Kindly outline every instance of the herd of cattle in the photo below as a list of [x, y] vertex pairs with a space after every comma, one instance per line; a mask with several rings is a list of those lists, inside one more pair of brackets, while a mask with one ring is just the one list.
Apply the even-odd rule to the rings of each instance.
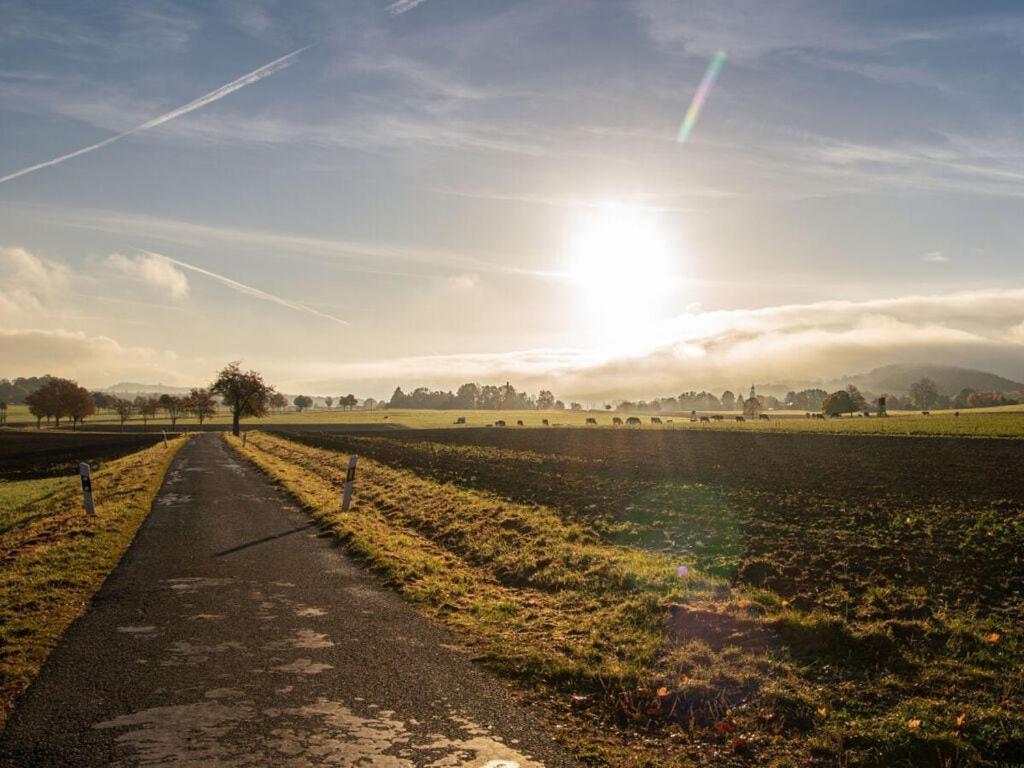
[[[640, 417], [634, 416], [624, 418], [617, 416], [613, 416], [611, 422], [612, 426], [640, 426], [644, 423]], [[707, 423], [724, 421], [726, 417], [718, 414], [707, 416], [690, 415], [689, 421], [695, 423]], [[664, 419], [653, 415], [649, 419], [652, 425], [672, 424], [674, 420], [670, 418]], [[497, 420], [491, 424], [487, 424], [488, 427], [508, 427], [506, 420]], [[589, 426], [597, 426], [599, 423], [596, 417], [586, 417], [585, 424]], [[737, 422], [747, 422], [749, 417], [738, 415], [732, 418]], [[756, 419], [763, 421], [770, 421], [770, 417], [765, 414], [759, 414]], [[465, 417], [458, 417], [455, 424], [466, 424]], [[543, 426], [552, 426], [547, 418], [543, 418], [542, 422]], [[516, 426], [525, 426], [523, 420], [516, 420]], [[556, 422], [553, 426], [562, 426]]]

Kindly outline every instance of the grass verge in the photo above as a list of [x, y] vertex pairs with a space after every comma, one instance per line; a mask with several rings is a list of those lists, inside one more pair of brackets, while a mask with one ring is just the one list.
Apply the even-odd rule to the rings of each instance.
[[92, 477], [97, 514], [90, 518], [83, 514], [80, 483], [76, 477], [0, 483], [0, 730], [4, 725], [17, 695], [28, 686], [67, 627], [78, 617], [121, 557], [148, 512], [171, 461], [186, 438], [172, 440], [168, 450], [159, 445], [105, 464]]

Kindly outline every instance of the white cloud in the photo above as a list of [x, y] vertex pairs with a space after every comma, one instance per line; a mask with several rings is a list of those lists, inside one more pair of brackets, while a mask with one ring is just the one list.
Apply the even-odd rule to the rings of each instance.
[[396, 0], [387, 7], [388, 12], [393, 16], [397, 16], [403, 14], [412, 10], [424, 2], [426, 0]]
[[127, 347], [107, 336], [91, 336], [81, 332], [36, 329], [18, 330], [0, 330], [0, 355], [7, 375], [16, 376], [40, 375], [47, 373], [74, 378], [86, 386], [104, 386], [123, 380], [178, 382], [189, 383], [183, 379], [179, 361], [174, 353], [143, 347]]
[[189, 292], [189, 285], [186, 275], [167, 259], [156, 254], [143, 254], [132, 258], [116, 253], [107, 258], [106, 263], [118, 271], [141, 280], [163, 292], [167, 293], [172, 300], [179, 301], [185, 299]]
[[949, 262], [949, 258], [940, 251], [933, 251], [926, 253], [922, 256], [922, 260], [931, 263], [944, 263]]
[[65, 266], [35, 255], [22, 247], [8, 246], [0, 248], [0, 272], [4, 285], [0, 293], [0, 317], [17, 317], [29, 312], [44, 310], [57, 295], [68, 286], [70, 272]]
[[597, 353], [571, 349], [540, 349], [498, 354], [461, 354], [414, 357], [330, 366], [316, 366], [308, 371], [309, 378], [295, 386], [328, 390], [345, 382], [376, 396], [390, 392], [395, 385], [453, 387], [466, 380], [488, 381], [508, 380], [526, 389], [551, 388], [562, 397], [589, 398], [666, 395], [693, 388], [735, 388], [739, 383], [811, 384], [897, 362], [936, 362], [985, 367], [1017, 379], [1024, 378], [1024, 366], [1020, 363], [1024, 337], [1024, 288], [855, 302], [833, 301], [747, 310], [695, 311], [676, 318], [668, 329], [674, 341], [645, 350], [638, 341], [635, 353]]

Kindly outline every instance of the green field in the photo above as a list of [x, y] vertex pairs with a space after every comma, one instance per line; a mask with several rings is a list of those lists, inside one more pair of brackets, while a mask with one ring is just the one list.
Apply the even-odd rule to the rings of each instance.
[[[895, 412], [886, 418], [847, 417], [822, 421], [805, 418], [803, 412], [781, 411], [768, 413], [770, 421], [735, 422], [736, 412], [722, 412], [723, 421], [707, 424], [691, 423], [688, 414], [661, 414], [662, 425], [652, 424], [650, 414], [640, 415], [642, 426], [612, 427], [613, 415], [624, 419], [633, 414], [602, 411], [491, 411], [395, 410], [352, 411], [313, 409], [301, 413], [291, 410], [271, 414], [262, 418], [244, 420], [247, 425], [299, 424], [312, 426], [317, 424], [390, 425], [415, 429], [455, 427], [458, 418], [465, 417], [465, 427], [486, 427], [502, 419], [513, 430], [521, 420], [524, 427], [543, 427], [545, 418], [551, 427], [587, 427], [586, 418], [596, 418], [597, 428], [636, 429], [678, 429], [823, 432], [904, 435], [940, 435], [1018, 437], [1024, 436], [1024, 406], [1008, 406], [999, 408], [967, 410], [957, 417], [950, 411], [937, 411], [927, 417], [915, 412]], [[8, 424], [35, 424], [25, 406], [9, 406]], [[119, 425], [116, 414], [104, 412], [88, 419], [89, 424]], [[223, 411], [205, 423], [216, 425], [230, 424], [229, 412]], [[198, 422], [192, 418], [182, 418], [177, 421], [177, 428], [190, 428]], [[171, 426], [168, 418], [148, 419], [150, 425]], [[128, 424], [141, 426], [143, 419], [134, 416]]]

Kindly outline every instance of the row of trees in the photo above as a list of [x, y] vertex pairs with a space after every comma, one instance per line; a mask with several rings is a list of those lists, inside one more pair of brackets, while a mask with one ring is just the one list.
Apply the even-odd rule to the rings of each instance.
[[43, 419], [54, 420], [58, 427], [62, 419], [71, 419], [74, 428], [87, 417], [95, 413], [96, 407], [91, 393], [85, 388], [78, 385], [75, 381], [67, 379], [48, 377], [47, 381], [37, 389], [26, 396], [25, 401], [31, 414], [37, 418], [37, 427], [40, 427]]
[[[329, 411], [335, 404], [344, 409], [353, 410], [358, 404], [358, 400], [354, 394], [347, 394], [349, 395], [339, 396], [336, 401], [331, 395], [324, 398], [324, 403]], [[312, 397], [305, 395], [298, 395], [293, 400], [293, 404], [300, 412], [313, 407], [315, 402]], [[276, 392], [273, 398], [274, 402], [271, 406], [277, 408], [276, 403], [281, 402], [281, 409], [287, 408], [287, 399], [282, 395]]]
[[500, 386], [479, 384], [470, 382], [462, 385], [455, 391], [432, 391], [425, 387], [420, 387], [407, 394], [400, 387], [396, 388], [388, 404], [390, 408], [470, 410], [561, 410], [565, 408], [565, 404], [555, 398], [551, 391], [543, 390], [535, 397], [523, 392], [519, 392], [509, 383]]

